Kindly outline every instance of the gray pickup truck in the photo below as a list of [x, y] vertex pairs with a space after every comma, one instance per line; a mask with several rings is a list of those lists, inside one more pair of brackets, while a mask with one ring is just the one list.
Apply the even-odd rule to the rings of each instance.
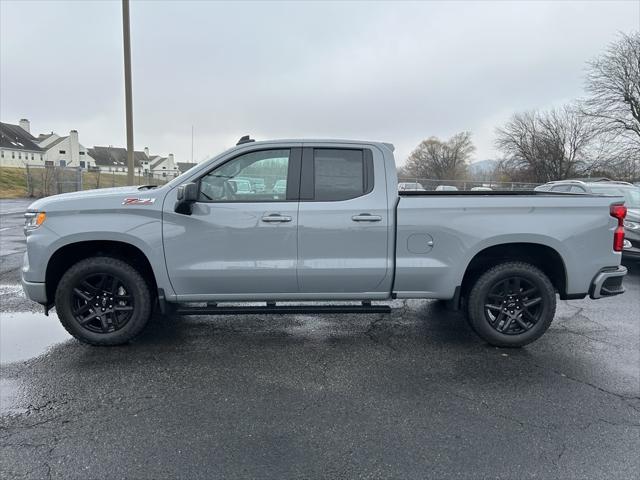
[[[378, 302], [393, 299], [440, 299], [454, 309], [465, 308], [471, 328], [488, 343], [499, 346], [521, 346], [540, 338], [554, 318], [557, 293], [561, 299], [598, 298], [622, 293], [625, 268], [620, 266], [625, 210], [622, 197], [524, 192], [398, 191], [393, 145], [373, 142], [308, 140], [254, 142], [244, 137], [235, 147], [195, 167], [161, 187], [124, 187], [58, 195], [34, 201], [26, 214], [27, 250], [21, 275], [26, 296], [50, 309], [54, 304], [63, 326], [80, 341], [101, 346], [126, 343], [142, 330], [155, 308], [164, 313], [186, 314], [303, 313], [317, 312], [384, 313], [391, 308]], [[258, 179], [262, 189], [239, 189], [237, 178]]]

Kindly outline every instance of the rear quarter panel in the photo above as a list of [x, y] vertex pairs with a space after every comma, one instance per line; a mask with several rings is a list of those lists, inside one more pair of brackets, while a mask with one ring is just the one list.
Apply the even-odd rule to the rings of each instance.
[[[471, 196], [441, 195], [401, 197], [397, 213], [396, 274], [394, 290], [399, 297], [414, 298], [428, 297], [450, 299], [461, 282], [467, 267], [475, 255], [491, 246], [510, 243], [534, 243], [551, 247], [561, 255], [567, 276], [567, 294], [586, 293], [594, 277], [601, 268], [620, 265], [621, 254], [612, 250], [613, 232], [618, 222], [609, 215], [609, 205], [624, 199], [615, 197], [590, 197], [582, 195]], [[420, 254], [420, 242], [431, 238], [434, 246]]]

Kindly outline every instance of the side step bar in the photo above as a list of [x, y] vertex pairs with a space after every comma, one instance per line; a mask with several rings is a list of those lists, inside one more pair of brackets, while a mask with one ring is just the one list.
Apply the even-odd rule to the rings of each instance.
[[174, 312], [179, 315], [233, 315], [256, 314], [324, 314], [328, 313], [343, 314], [364, 314], [387, 313], [391, 313], [391, 307], [387, 305], [373, 305], [366, 303], [362, 305], [282, 305], [269, 304], [268, 306], [217, 306], [195, 307], [178, 307]]

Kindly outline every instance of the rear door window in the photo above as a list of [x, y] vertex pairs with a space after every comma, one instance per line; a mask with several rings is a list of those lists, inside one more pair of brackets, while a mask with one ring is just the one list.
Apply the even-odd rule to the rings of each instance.
[[315, 182], [314, 197], [316, 201], [328, 201], [345, 200], [357, 197], [364, 193], [364, 169], [363, 152], [359, 150], [318, 149], [314, 151], [314, 178]]
[[303, 174], [301, 192], [301, 199], [315, 201], [339, 201], [353, 199], [371, 192], [373, 188], [373, 167], [372, 152], [366, 149], [307, 148], [303, 156]]

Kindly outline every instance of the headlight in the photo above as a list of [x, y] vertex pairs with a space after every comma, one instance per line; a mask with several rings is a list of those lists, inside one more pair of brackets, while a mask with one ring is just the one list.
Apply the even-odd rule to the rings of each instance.
[[25, 215], [25, 230], [32, 230], [39, 227], [46, 219], [46, 212], [26, 212]]
[[640, 229], [640, 223], [635, 222], [627, 220], [625, 220], [624, 223], [624, 227], [631, 230], [635, 230]]

